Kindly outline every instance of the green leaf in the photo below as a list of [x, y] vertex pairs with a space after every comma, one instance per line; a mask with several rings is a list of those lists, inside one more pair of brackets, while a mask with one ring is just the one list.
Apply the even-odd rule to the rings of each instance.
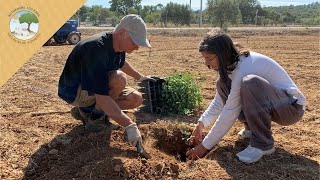
[[199, 79], [197, 74], [186, 73], [180, 74], [176, 73], [166, 78], [163, 84], [163, 89], [160, 101], [161, 105], [160, 111], [164, 114], [169, 114], [188, 115], [192, 115], [194, 109], [199, 108], [202, 101], [201, 90], [200, 91], [201, 86], [199, 86], [196, 80]]

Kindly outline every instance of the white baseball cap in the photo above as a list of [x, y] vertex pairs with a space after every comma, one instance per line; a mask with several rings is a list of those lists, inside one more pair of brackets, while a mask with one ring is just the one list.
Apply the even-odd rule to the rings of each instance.
[[128, 15], [127, 15], [121, 19], [119, 24], [115, 27], [115, 29], [124, 28], [129, 34], [134, 43], [139, 46], [147, 47], [151, 48], [151, 46], [147, 38], [147, 34], [146, 25], [143, 19], [139, 16], [135, 14], [130, 14]]

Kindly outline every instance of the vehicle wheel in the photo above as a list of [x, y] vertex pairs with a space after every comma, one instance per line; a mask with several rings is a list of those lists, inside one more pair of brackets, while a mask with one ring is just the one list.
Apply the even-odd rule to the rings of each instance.
[[69, 44], [73, 45], [77, 44], [80, 40], [81, 38], [79, 34], [77, 33], [70, 33], [68, 36], [68, 40]]
[[66, 38], [61, 37], [57, 36], [52, 37], [54, 38], [55, 42], [61, 44], [66, 42]]
[[43, 45], [46, 46], [52, 45], [51, 44], [51, 40], [52, 42], [51, 38]]

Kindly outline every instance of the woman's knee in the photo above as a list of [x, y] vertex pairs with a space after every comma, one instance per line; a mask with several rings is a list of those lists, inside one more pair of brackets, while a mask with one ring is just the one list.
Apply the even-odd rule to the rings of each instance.
[[127, 82], [126, 74], [124, 72], [117, 70], [118, 71], [113, 71], [109, 73], [109, 86], [112, 87], [120, 87], [124, 88], [126, 86]]
[[247, 75], [243, 77], [242, 82], [243, 85], [249, 85], [254, 84], [260, 81], [261, 79], [262, 78], [258, 76], [253, 74], [249, 74], [251, 75]]
[[241, 102], [242, 106], [245, 106], [248, 100], [253, 98], [250, 97], [254, 97], [256, 99], [260, 99], [264, 94], [263, 92], [265, 88], [267, 88], [268, 81], [264, 79], [259, 76], [255, 75], [248, 75], [244, 77], [241, 84], [240, 92], [241, 98]]
[[247, 76], [243, 77], [241, 85], [241, 90], [251, 90], [252, 88], [257, 89], [255, 88], [263, 87], [263, 83], [264, 84], [269, 82], [267, 81], [261, 77], [256, 75], [251, 74], [249, 75], [245, 75]]

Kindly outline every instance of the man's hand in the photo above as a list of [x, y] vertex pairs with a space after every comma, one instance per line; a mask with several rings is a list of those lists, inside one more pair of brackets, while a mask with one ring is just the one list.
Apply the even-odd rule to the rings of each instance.
[[157, 81], [153, 78], [149, 76], [144, 76], [142, 75], [138, 80], [138, 82], [141, 82], [146, 80], [155, 82]]
[[125, 127], [124, 126], [125, 130], [127, 139], [131, 145], [136, 146], [138, 142], [142, 142], [142, 139], [141, 134], [138, 128], [136, 123], [133, 123], [129, 125]]
[[207, 153], [208, 151], [201, 143], [200, 144], [190, 150], [186, 152], [186, 155], [189, 160], [196, 160], [196, 159], [204, 157]]

